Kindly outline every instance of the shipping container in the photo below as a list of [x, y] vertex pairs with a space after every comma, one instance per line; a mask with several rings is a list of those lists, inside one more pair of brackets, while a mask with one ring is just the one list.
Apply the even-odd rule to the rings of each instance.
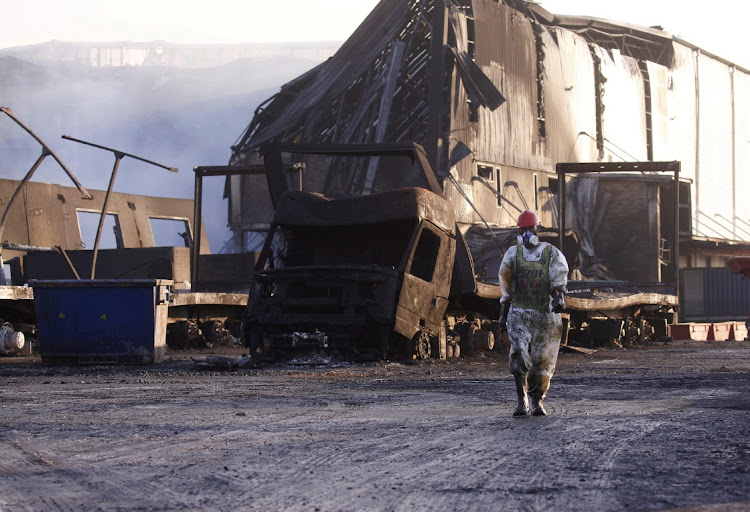
[[750, 280], [744, 278], [740, 275], [734, 274], [728, 267], [717, 268], [697, 268], [681, 269], [680, 274], [680, 321], [685, 322], [711, 322], [727, 320], [743, 320], [750, 315]]

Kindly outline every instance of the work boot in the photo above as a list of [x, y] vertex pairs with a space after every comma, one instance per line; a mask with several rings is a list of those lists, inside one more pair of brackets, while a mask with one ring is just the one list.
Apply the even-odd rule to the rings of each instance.
[[513, 414], [514, 417], [526, 417], [529, 413], [529, 407], [527, 391], [528, 390], [527, 379], [527, 373], [514, 375], [518, 399], [518, 404], [516, 409]]
[[531, 414], [535, 416], [546, 416], [546, 411], [543, 406], [543, 397], [532, 396], [532, 410]]
[[532, 384], [530, 392], [532, 400], [531, 414], [535, 416], [546, 416], [546, 411], [543, 405], [544, 399], [549, 388], [550, 380], [550, 376], [545, 374], [540, 374], [532, 373]]

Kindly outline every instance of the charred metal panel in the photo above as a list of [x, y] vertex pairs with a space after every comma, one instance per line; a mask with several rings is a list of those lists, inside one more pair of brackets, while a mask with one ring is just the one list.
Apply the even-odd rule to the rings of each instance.
[[[644, 91], [643, 80], [637, 62], [631, 58], [622, 56], [617, 50], [610, 52], [597, 48], [601, 66], [601, 71], [604, 78], [602, 104], [603, 102], [602, 123], [603, 149], [603, 161], [648, 161], [647, 148]], [[622, 99], [628, 97], [628, 102]]]
[[[411, 252], [405, 270], [397, 307], [394, 330], [410, 339], [422, 328], [432, 335], [437, 335], [443, 315], [447, 309], [456, 245], [456, 240], [426, 220], [417, 234], [416, 242]], [[429, 268], [416, 269], [424, 266], [426, 261]], [[429, 240], [434, 240], [433, 244], [424, 244]]]
[[[257, 174], [251, 174], [233, 177], [231, 184], [231, 190], [242, 190], [241, 198], [236, 202], [232, 202], [232, 228], [237, 231], [263, 231], [268, 229], [273, 213], [273, 207], [264, 169]], [[288, 169], [285, 174], [287, 188], [291, 190], [303, 190], [311, 192], [324, 193], [326, 189], [326, 182], [331, 161], [330, 157], [314, 155], [307, 155], [305, 159], [305, 165], [294, 170], [294, 162], [287, 153], [284, 162]]]
[[[43, 247], [59, 246], [67, 250], [83, 249], [78, 217], [78, 211], [100, 213], [106, 192], [91, 190], [94, 200], [83, 200], [76, 188], [36, 182], [29, 182], [23, 189], [22, 194], [9, 211], [4, 230], [4, 239], [12, 243]], [[110, 194], [108, 213], [117, 215], [122, 239], [125, 248], [154, 247], [154, 241], [150, 218], [170, 218], [191, 222], [193, 205], [193, 200], [166, 198], [118, 193]], [[12, 180], [0, 180], [0, 208], [4, 205], [20, 182]], [[3, 254], [6, 259], [23, 254], [5, 250]], [[202, 253], [209, 253], [208, 241], [204, 238], [201, 248]]]
[[614, 177], [603, 178], [592, 176], [583, 176], [568, 184], [569, 196], [575, 217], [573, 224], [578, 231], [586, 235], [582, 241], [584, 249], [595, 251], [584, 256], [581, 262], [583, 273], [591, 278], [621, 280], [635, 282], [658, 282], [659, 268], [658, 241], [660, 237], [658, 210], [652, 210], [650, 202], [655, 192], [649, 190], [659, 184], [629, 179], [619, 181]]
[[712, 236], [731, 238], [731, 226], [721, 226], [726, 223], [714, 217], [717, 213], [730, 220], [733, 214], [731, 196], [726, 189], [731, 187], [733, 171], [733, 153], [731, 76], [729, 66], [714, 59], [698, 54], [699, 112], [699, 156], [696, 188], [696, 199], [694, 205], [695, 228], [705, 233], [713, 230]]
[[[672, 135], [671, 128], [672, 122], [670, 118], [670, 99], [673, 76], [668, 68], [651, 62], [645, 62], [649, 79], [649, 90], [651, 101], [651, 135], [653, 155], [653, 161], [666, 161], [675, 159], [671, 142]], [[683, 170], [685, 166], [683, 161]]]
[[588, 45], [583, 38], [569, 31], [553, 28], [543, 33], [542, 37], [545, 47], [545, 69], [547, 76], [545, 91], [545, 105], [547, 134], [546, 141], [547, 158], [544, 167], [551, 170], [558, 161], [594, 161], [597, 155], [596, 142], [596, 122], [594, 78], [593, 65]]
[[[673, 50], [672, 39], [671, 35], [659, 29], [643, 27], [620, 22], [581, 16], [561, 16], [555, 15], [553, 19], [546, 17], [548, 23], [557, 25], [578, 33], [597, 46], [610, 50], [616, 50], [625, 55], [640, 60], [646, 60], [658, 63], [668, 67], [672, 66]], [[538, 10], [539, 6], [532, 5], [531, 10]]]
[[[667, 86], [668, 92], [668, 113], [669, 121], [666, 145], [662, 147], [657, 143], [654, 149], [654, 155], [661, 155], [664, 161], [672, 159], [681, 162], [681, 176], [688, 179], [696, 180], [696, 156], [698, 135], [697, 130], [699, 120], [697, 106], [696, 71], [693, 51], [683, 46], [675, 45], [675, 59], [674, 68], [670, 70], [670, 75]], [[690, 187], [691, 199], [691, 205], [695, 206], [696, 192], [698, 184], [694, 182], [696, 186]], [[654, 136], [658, 143], [660, 137]]]
[[232, 177], [232, 184], [238, 181], [241, 185], [241, 197], [237, 205], [233, 205], [233, 209], [236, 213], [233, 219], [232, 229], [237, 231], [252, 230], [268, 230], [273, 213], [273, 208], [267, 182], [265, 175], [248, 175]]
[[452, 234], [455, 226], [455, 220], [450, 203], [435, 194], [420, 188], [406, 188], [365, 196], [356, 196], [332, 200], [319, 195], [302, 192], [287, 192], [277, 206], [274, 217], [274, 223], [281, 225], [290, 224], [306, 226], [313, 226], [358, 225], [405, 219], [415, 219], [420, 220], [428, 216], [434, 224], [447, 233]]
[[736, 230], [741, 239], [750, 239], [750, 203], [747, 199], [747, 194], [750, 188], [750, 74], [736, 70], [733, 74], [734, 121], [735, 132], [734, 136], [735, 162], [735, 176], [734, 189], [737, 223]]
[[[456, 69], [466, 92], [468, 100], [474, 109], [485, 107], [492, 112], [504, 103], [505, 99], [499, 91], [497, 87], [473, 59], [476, 53], [476, 41], [469, 40], [469, 19], [463, 11], [454, 6], [450, 11], [450, 19], [456, 46], [449, 46], [454, 56], [456, 65]], [[473, 35], [476, 37], [474, 18], [471, 22]]]
[[[97, 266], [98, 279], [167, 279], [175, 281], [176, 288], [186, 288], [186, 283], [190, 283], [190, 249], [186, 247], [153, 247], [133, 249], [106, 249], [98, 251]], [[36, 279], [41, 280], [76, 279], [62, 254], [55, 252], [37, 252], [24, 255], [24, 276], [26, 280]], [[80, 275], [86, 275], [90, 270], [93, 259], [93, 250], [73, 250], [65, 252]]]
[[[530, 21], [520, 13], [506, 5], [490, 0], [473, 1], [474, 21], [476, 40], [476, 61], [509, 101], [493, 112], [479, 107], [477, 140], [468, 145], [474, 150], [475, 159], [485, 161], [503, 163], [520, 167], [536, 167], [537, 145], [539, 140], [536, 115], [537, 109], [537, 75], [535, 37]], [[459, 133], [469, 123], [470, 119], [455, 119], [453, 130]]]

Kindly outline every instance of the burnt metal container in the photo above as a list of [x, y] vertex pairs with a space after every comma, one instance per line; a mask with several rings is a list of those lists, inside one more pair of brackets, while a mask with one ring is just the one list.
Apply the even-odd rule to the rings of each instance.
[[160, 362], [164, 359], [166, 329], [171, 280], [151, 279], [129, 280], [39, 280], [29, 282], [34, 290], [34, 303], [36, 312], [39, 347], [43, 364], [151, 364]]

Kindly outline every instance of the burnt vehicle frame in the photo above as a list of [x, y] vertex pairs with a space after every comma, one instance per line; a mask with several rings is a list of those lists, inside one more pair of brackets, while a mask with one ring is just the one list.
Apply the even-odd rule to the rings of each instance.
[[[250, 295], [243, 332], [253, 358], [268, 358], [301, 350], [324, 349], [363, 359], [429, 357], [441, 334], [442, 321], [451, 293], [456, 252], [456, 225], [452, 206], [443, 196], [421, 146], [412, 144], [343, 145], [276, 145], [265, 148], [264, 153], [269, 189], [276, 210], [254, 272], [254, 285]], [[287, 190], [281, 153], [366, 157], [407, 156], [424, 176], [426, 187], [409, 187], [356, 196], [328, 197], [308, 192]], [[277, 247], [280, 233], [285, 241], [283, 247]]]

